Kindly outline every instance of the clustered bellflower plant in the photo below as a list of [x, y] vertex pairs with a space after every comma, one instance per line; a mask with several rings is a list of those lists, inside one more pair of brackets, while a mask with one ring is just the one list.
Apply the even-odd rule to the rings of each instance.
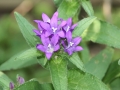
[[58, 50], [62, 49], [61, 46], [64, 48], [64, 52], [68, 53], [68, 55], [72, 55], [75, 52], [83, 50], [84, 49], [80, 46], [77, 45], [81, 42], [81, 39], [82, 41], [81, 37], [76, 37], [74, 38], [72, 37], [72, 33], [74, 29], [77, 25], [77, 24], [72, 25], [72, 18], [68, 18], [68, 20], [64, 20], [58, 17], [58, 12], [56, 11], [53, 15], [51, 19], [45, 14], [43, 12], [42, 17], [43, 21], [39, 20], [33, 20], [37, 23], [38, 27], [38, 30], [35, 29], [33, 30], [40, 39], [41, 39], [42, 43], [43, 44], [38, 44], [37, 43], [36, 48], [39, 50], [45, 53], [46, 56], [48, 60], [50, 59], [54, 52], [58, 51]]

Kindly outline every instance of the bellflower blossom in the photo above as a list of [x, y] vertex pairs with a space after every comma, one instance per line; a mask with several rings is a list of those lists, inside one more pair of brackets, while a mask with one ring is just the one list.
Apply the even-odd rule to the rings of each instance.
[[72, 32], [77, 25], [77, 24], [72, 25], [72, 18], [68, 18], [67, 20], [63, 20], [63, 19], [58, 17], [58, 13], [57, 11], [53, 14], [52, 18], [50, 18], [45, 14], [43, 12], [42, 17], [43, 21], [39, 20], [33, 20], [37, 23], [38, 27], [38, 31], [37, 29], [32, 30], [36, 33], [36, 35], [41, 38], [42, 44], [37, 44], [36, 48], [41, 51], [44, 52], [48, 60], [50, 59], [53, 54], [54, 53], [60, 49], [60, 48], [61, 43], [63, 47], [65, 52], [66, 52], [70, 55], [71, 55], [75, 52], [83, 50], [84, 49], [80, 46], [77, 45], [80, 43], [81, 39], [82, 38], [78, 37], [72, 38]]
[[58, 44], [58, 39], [59, 39], [57, 35], [55, 35], [50, 39], [45, 37], [44, 33], [42, 36], [41, 34], [41, 40], [43, 44], [44, 45], [40, 44], [39, 44], [36, 46], [38, 50], [40, 50], [46, 54], [47, 59], [50, 59], [53, 53], [54, 52], [60, 49], [59, 42]]

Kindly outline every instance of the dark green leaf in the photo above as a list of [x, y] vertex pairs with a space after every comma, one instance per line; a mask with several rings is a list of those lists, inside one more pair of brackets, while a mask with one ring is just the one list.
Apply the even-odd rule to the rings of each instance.
[[63, 60], [62, 58], [58, 57], [56, 57], [58, 58], [54, 60], [50, 60], [49, 64], [51, 76], [52, 78], [53, 85], [55, 89], [56, 90], [67, 90], [67, 60]]
[[86, 62], [85, 67], [86, 71], [94, 75], [100, 79], [102, 79], [104, 76], [107, 70], [109, 65], [110, 65], [114, 51], [112, 48], [106, 48], [106, 49], [102, 51], [94, 57], [87, 63]]
[[15, 16], [20, 29], [23, 35], [27, 42], [31, 47], [35, 47], [36, 45], [35, 39], [36, 40], [34, 36], [35, 35], [33, 31], [34, 28], [35, 30], [35, 27], [30, 24], [24, 17], [19, 14], [20, 13], [15, 12]]
[[118, 64], [118, 60], [115, 61], [111, 63], [107, 72], [104, 78], [103, 77], [103, 81], [106, 83], [108, 83], [112, 82], [113, 78], [114, 80], [119, 73], [120, 75], [120, 66]]
[[54, 90], [51, 84], [50, 83], [40, 84], [38, 83], [40, 82], [36, 81], [30, 80], [32, 81], [28, 81], [16, 88], [13, 90]]
[[12, 82], [4, 73], [0, 72], [0, 90], [9, 90], [9, 83]]
[[97, 20], [91, 25], [91, 27], [89, 29], [84, 31], [82, 35], [83, 39], [86, 40], [90, 40], [97, 43], [104, 44], [109, 45], [107, 46], [112, 46], [118, 48], [120, 48], [120, 38], [119, 40], [120, 36], [120, 29], [119, 29], [113, 25], [103, 21]]
[[73, 36], [76, 37], [74, 36], [79, 36], [83, 33], [85, 29], [87, 29], [92, 22], [97, 18], [93, 16], [90, 17], [82, 19], [84, 20], [79, 21], [77, 26], [73, 32]]
[[81, 0], [81, 3], [83, 8], [89, 16], [94, 16], [94, 11], [91, 4], [90, 0]]
[[74, 70], [69, 70], [68, 73], [68, 90], [110, 90], [107, 86], [98, 79], [92, 75], [91, 75], [87, 73], [83, 73], [78, 70], [72, 69]]
[[71, 57], [70, 56], [69, 61], [73, 63], [78, 69], [79, 67], [79, 69], [84, 71], [84, 67], [83, 63], [77, 53], [73, 53]]
[[29, 49], [25, 51], [14, 56], [0, 66], [0, 70], [7, 70], [16, 69], [28, 66], [32, 65], [37, 63], [37, 56], [40, 56], [39, 52], [38, 54], [36, 48], [32, 48], [30, 49]]
[[58, 9], [59, 15], [60, 18], [67, 19], [74, 16], [77, 12], [77, 11], [80, 7], [80, 1], [78, 0], [63, 0]]
[[111, 90], [120, 90], [120, 77], [116, 79], [110, 84]]

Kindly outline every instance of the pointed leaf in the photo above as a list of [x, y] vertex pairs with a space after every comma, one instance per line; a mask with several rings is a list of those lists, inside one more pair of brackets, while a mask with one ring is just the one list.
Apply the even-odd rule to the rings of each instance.
[[89, 27], [89, 25], [97, 18], [93, 16], [90, 17], [86, 18], [85, 18], [80, 21], [79, 21], [77, 26], [73, 32], [73, 36], [76, 37], [77, 36], [81, 36], [81, 35], [84, 31], [85, 30]]
[[88, 30], [85, 30], [82, 35], [83, 39], [86, 40], [90, 40], [97, 43], [104, 44], [110, 46], [112, 46], [116, 48], [120, 48], [120, 38], [119, 40], [120, 36], [120, 29], [115, 26], [104, 21], [99, 20], [95, 20], [95, 21]]
[[92, 7], [92, 5], [90, 1], [91, 0], [81, 0], [81, 3], [83, 8], [89, 16], [94, 16], [94, 11]]
[[0, 66], [0, 70], [7, 70], [16, 69], [28, 66], [32, 65], [37, 63], [37, 56], [40, 56], [39, 52], [38, 54], [36, 48], [32, 48], [30, 49], [29, 49], [25, 51], [14, 56]]
[[36, 38], [33, 36], [35, 35], [33, 31], [34, 28], [35, 30], [35, 27], [30, 24], [24, 17], [19, 14], [20, 13], [15, 12], [15, 17], [16, 19], [20, 29], [23, 35], [27, 42], [31, 47], [35, 47], [36, 45], [36, 41], [35, 43]]
[[55, 89], [56, 90], [67, 90], [67, 61], [62, 59], [63, 58], [58, 57], [58, 58], [54, 60], [50, 60], [49, 65], [52, 79], [53, 85]]
[[77, 12], [80, 7], [80, 1], [78, 0], [63, 0], [58, 9], [59, 15], [60, 18], [67, 19], [74, 16]]
[[69, 61], [73, 63], [76, 67], [83, 71], [85, 70], [84, 67], [83, 63], [77, 53], [73, 53], [71, 57], [70, 56]]
[[86, 71], [94, 75], [100, 79], [102, 79], [104, 76], [112, 60], [112, 57], [114, 53], [114, 50], [111, 48], [106, 48], [106, 49], [102, 51], [90, 60], [90, 61], [85, 64], [85, 67]]
[[9, 90], [9, 83], [13, 81], [9, 79], [4, 73], [0, 72], [0, 90]]
[[109, 69], [108, 69], [106, 74], [104, 78], [103, 77], [103, 81], [106, 83], [109, 83], [113, 81], [116, 77], [119, 73], [120, 75], [120, 66], [118, 64], [118, 60], [117, 60], [113, 62], [112, 62], [109, 67]]
[[92, 75], [89, 75], [91, 74], [81, 72], [78, 70], [72, 69], [74, 70], [69, 70], [68, 73], [68, 90], [110, 90], [107, 86], [98, 79]]

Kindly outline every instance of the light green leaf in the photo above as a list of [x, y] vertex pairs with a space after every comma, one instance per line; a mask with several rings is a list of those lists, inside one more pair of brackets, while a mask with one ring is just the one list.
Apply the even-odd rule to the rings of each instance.
[[81, 42], [81, 44], [80, 44], [84, 50], [83, 50], [80, 52], [79, 52], [81, 56], [81, 60], [82, 60], [84, 64], [88, 62], [90, 57], [90, 54], [89, 49], [86, 43], [85, 42]]
[[114, 53], [114, 50], [111, 48], [107, 48], [105, 49], [98, 54], [94, 57], [88, 62], [85, 64], [85, 67], [86, 71], [92, 74], [100, 79], [102, 79], [104, 76], [112, 60], [112, 57]]
[[118, 65], [120, 65], [120, 60], [119, 58]]
[[83, 71], [84, 71], [84, 67], [83, 63], [78, 55], [78, 53], [73, 53], [71, 57], [70, 56], [69, 61], [73, 63], [76, 67]]
[[58, 58], [54, 60], [50, 60], [49, 64], [51, 76], [52, 78], [53, 85], [55, 89], [56, 90], [67, 90], [67, 60], [63, 60], [62, 58], [58, 57], [56, 57]]
[[39, 52], [38, 54], [36, 48], [32, 48], [30, 49], [29, 49], [14, 56], [0, 66], [0, 70], [7, 70], [16, 69], [28, 66], [32, 65], [37, 63], [37, 56], [41, 56]]
[[94, 16], [94, 11], [91, 3], [90, 0], [81, 0], [81, 3], [83, 8], [89, 16]]
[[35, 30], [35, 27], [30, 24], [24, 17], [19, 14], [20, 13], [15, 12], [15, 17], [19, 26], [20, 29], [23, 35], [27, 42], [31, 47], [35, 47], [36, 45], [36, 40], [38, 39], [35, 39], [34, 35], [35, 35], [33, 31], [34, 28]]
[[4, 73], [0, 72], [0, 90], [9, 90], [9, 83], [13, 81], [9, 79]]
[[116, 79], [110, 84], [111, 90], [120, 90], [120, 77]]
[[78, 0], [63, 0], [58, 9], [59, 15], [60, 18], [67, 19], [74, 16], [77, 12], [80, 7], [80, 1]]
[[79, 21], [77, 27], [74, 29], [73, 34], [74, 37], [78, 36], [82, 36], [81, 35], [84, 31], [85, 30], [89, 27], [89, 25], [97, 18], [94, 16], [90, 16], [92, 17], [84, 18], [83, 20]]
[[68, 90], [110, 90], [107, 86], [98, 79], [92, 75], [89, 75], [91, 74], [81, 72], [78, 70], [72, 69], [74, 70], [69, 70], [68, 73]]
[[54, 3], [57, 5], [55, 6], [59, 6], [63, 0], [54, 0]]
[[89, 29], [84, 31], [82, 35], [83, 39], [86, 40], [90, 40], [97, 43], [104, 44], [110, 46], [117, 47], [115, 48], [120, 48], [120, 38], [119, 40], [120, 36], [120, 29], [119, 29], [113, 25], [103, 21], [99, 20], [95, 20], [94, 22]]
[[40, 84], [38, 83], [40, 82], [36, 81], [32, 80], [33, 81], [28, 81], [16, 88], [13, 90], [54, 90], [51, 84], [50, 83]]
[[118, 64], [118, 60], [117, 60], [113, 62], [112, 62], [109, 67], [109, 69], [108, 69], [106, 74], [104, 78], [103, 77], [103, 81], [106, 83], [109, 83], [113, 81], [116, 77], [119, 73], [120, 75], [120, 66]]

